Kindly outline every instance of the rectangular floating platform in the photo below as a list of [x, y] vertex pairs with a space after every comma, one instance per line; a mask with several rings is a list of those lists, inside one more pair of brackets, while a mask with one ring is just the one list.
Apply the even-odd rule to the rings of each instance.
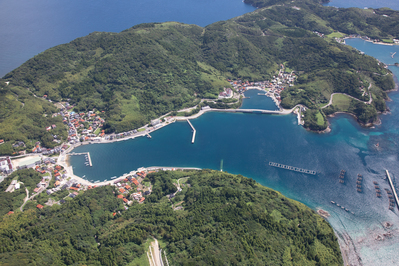
[[271, 166], [280, 168], [285, 169], [302, 173], [306, 174], [315, 175], [317, 174], [317, 172], [312, 170], [309, 170], [301, 168], [285, 165], [273, 162], [269, 162], [270, 167]]

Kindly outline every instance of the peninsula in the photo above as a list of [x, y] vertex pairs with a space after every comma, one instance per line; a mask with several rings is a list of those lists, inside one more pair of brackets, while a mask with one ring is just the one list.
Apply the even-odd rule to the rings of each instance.
[[[23, 141], [28, 148], [33, 149], [37, 140], [48, 149], [58, 145], [53, 140], [56, 134], [59, 140], [65, 141], [67, 133], [60, 116], [52, 116], [57, 110], [53, 103], [68, 102], [76, 113], [98, 110], [105, 121], [102, 128], [106, 134], [124, 132], [136, 129], [169, 112], [196, 106], [203, 99], [215, 99], [224, 87], [233, 89], [227, 80], [258, 81], [271, 81], [279, 72], [282, 65], [287, 73], [295, 72], [297, 78], [294, 84], [281, 92], [281, 106], [289, 110], [299, 103], [308, 109], [304, 113], [304, 127], [319, 132], [328, 127], [327, 116], [335, 112], [345, 111], [355, 115], [362, 124], [369, 125], [378, 121], [377, 113], [386, 111], [387, 92], [396, 88], [391, 73], [382, 63], [341, 43], [338, 39], [350, 36], [366, 36], [371, 40], [395, 43], [398, 37], [397, 23], [399, 16], [397, 11], [382, 9], [339, 9], [323, 6], [316, 1], [308, 0], [294, 1], [268, 1], [247, 2], [260, 8], [255, 11], [239, 17], [202, 27], [174, 22], [141, 24], [119, 33], [96, 32], [63, 45], [52, 48], [36, 56], [8, 74], [1, 81], [0, 100], [2, 108], [0, 124], [0, 138], [5, 142], [0, 147], [0, 154], [10, 154], [21, 150], [11, 147], [17, 141]], [[342, 111], [337, 103], [325, 108], [333, 93], [342, 93], [351, 96], [350, 107]], [[57, 128], [51, 133], [45, 130], [51, 124]], [[350, 21], [347, 25], [341, 21]]]

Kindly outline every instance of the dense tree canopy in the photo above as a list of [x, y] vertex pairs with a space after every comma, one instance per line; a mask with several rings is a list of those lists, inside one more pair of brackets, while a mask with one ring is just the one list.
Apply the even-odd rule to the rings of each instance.
[[[384, 100], [386, 95], [383, 91], [392, 90], [395, 86], [391, 73], [374, 59], [344, 45], [335, 42], [331, 34], [360, 34], [387, 41], [399, 36], [399, 12], [386, 9], [339, 9], [323, 6], [316, 0], [287, 1], [283, 0], [250, 0], [249, 3], [262, 8], [231, 20], [217, 22], [203, 28], [174, 22], [141, 24], [119, 33], [96, 32], [68, 43], [50, 49], [36, 56], [5, 76], [1, 82], [10, 81], [10, 85], [2, 93], [9, 97], [0, 97], [0, 105], [16, 105], [17, 101], [9, 99], [25, 93], [27, 102], [34, 98], [31, 93], [23, 92], [28, 88], [38, 96], [47, 95], [53, 101], [69, 99], [77, 111], [97, 109], [105, 112], [106, 124], [104, 125], [106, 132], [121, 132], [136, 128], [165, 113], [194, 105], [201, 98], [215, 97], [222, 88], [229, 86], [227, 78], [254, 81], [271, 79], [281, 64], [297, 72], [299, 83], [282, 95], [284, 107], [291, 108], [296, 104], [301, 103], [312, 109], [317, 109], [319, 103], [327, 102], [332, 92], [344, 92], [354, 97], [360, 97], [360, 87], [367, 82], [372, 84], [372, 92], [376, 98], [365, 120], [375, 121], [375, 116], [369, 114], [385, 110]], [[50, 137], [41, 126], [47, 122], [42, 110], [14, 106], [6, 114], [0, 113], [0, 138], [16, 140], [14, 133], [19, 131], [18, 139], [38, 139], [51, 146]], [[5, 118], [13, 115], [23, 117], [18, 125]], [[320, 38], [315, 31], [330, 37]], [[39, 102], [43, 108], [47, 108], [45, 104]]]
[[[125, 211], [121, 200], [116, 197], [114, 187], [107, 186], [89, 190], [60, 206], [46, 207], [41, 210], [31, 209], [24, 212], [2, 216], [0, 226], [0, 264], [59, 265], [140, 265], [140, 259], [146, 260], [146, 241], [153, 236], [164, 243], [170, 265], [342, 265], [342, 259], [336, 237], [332, 229], [326, 221], [304, 205], [289, 199], [277, 192], [261, 186], [251, 179], [218, 171], [204, 170], [193, 172], [161, 172], [150, 174], [148, 178], [153, 184], [153, 193], [144, 204], [134, 204]], [[177, 178], [185, 186], [172, 200], [168, 200], [166, 195], [176, 191]], [[174, 210], [170, 204], [183, 206], [181, 210]]]

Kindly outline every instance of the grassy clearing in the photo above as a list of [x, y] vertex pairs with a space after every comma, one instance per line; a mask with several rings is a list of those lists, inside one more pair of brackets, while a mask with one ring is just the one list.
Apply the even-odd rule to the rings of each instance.
[[382, 39], [382, 42], [387, 43], [394, 43], [392, 39], [388, 38], [390, 39]]
[[323, 115], [319, 112], [316, 114], [317, 122], [317, 124], [321, 126], [323, 126], [325, 122], [324, 119]]
[[333, 106], [337, 108], [340, 111], [348, 111], [350, 105], [351, 99], [351, 98], [345, 95], [341, 94], [335, 94], [333, 97]]
[[340, 38], [345, 36], [341, 33], [339, 32], [334, 32], [328, 35], [326, 35], [326, 37], [331, 38]]

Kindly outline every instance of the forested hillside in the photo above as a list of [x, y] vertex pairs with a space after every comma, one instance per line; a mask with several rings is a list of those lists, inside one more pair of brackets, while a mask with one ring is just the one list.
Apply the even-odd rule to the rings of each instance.
[[[160, 241], [166, 252], [170, 265], [342, 265], [342, 260], [337, 240], [331, 227], [326, 221], [304, 205], [289, 199], [277, 192], [261, 186], [251, 179], [217, 171], [204, 170], [193, 172], [161, 172], [150, 174], [147, 179], [153, 184], [153, 192], [143, 204], [134, 203], [127, 211], [123, 207], [122, 200], [117, 198], [114, 192], [116, 187], [107, 186], [89, 190], [60, 206], [56, 205], [42, 209], [31, 209], [1, 217], [0, 228], [0, 265], [145, 265], [147, 260], [148, 241], [155, 237]], [[171, 201], [165, 196], [176, 191], [175, 183], [178, 178], [183, 185], [182, 190]], [[182, 206], [184, 208], [174, 210], [171, 204]]]
[[[337, 9], [332, 7], [324, 7], [313, 0], [289, 1], [267, 0], [248, 2], [256, 6], [265, 7], [231, 20], [218, 22], [203, 28], [174, 22], [141, 24], [119, 33], [96, 32], [63, 45], [52, 48], [36, 56], [5, 76], [1, 82], [9, 81], [13, 90], [30, 90], [38, 96], [46, 95], [53, 101], [70, 100], [77, 111], [96, 109], [105, 112], [106, 123], [104, 127], [107, 132], [121, 132], [136, 128], [165, 113], [194, 105], [201, 98], [214, 98], [223, 87], [229, 86], [226, 79], [239, 79], [252, 81], [269, 80], [276, 74], [282, 63], [298, 75], [297, 85], [282, 93], [282, 107], [289, 108], [301, 103], [310, 109], [305, 118], [305, 126], [314, 130], [324, 130], [328, 124], [321, 106], [327, 103], [332, 93], [342, 92], [367, 102], [371, 93], [373, 100], [371, 104], [350, 108], [363, 124], [376, 122], [377, 113], [385, 110], [386, 91], [395, 88], [392, 77], [386, 69], [374, 59], [335, 41], [333, 37], [357, 33], [390, 40], [398, 36], [399, 22], [398, 12], [390, 10]], [[19, 130], [16, 126], [9, 126], [7, 121], [0, 115], [0, 137], [10, 141], [19, 140], [12, 135]], [[28, 109], [20, 109], [18, 115], [27, 116]], [[33, 120], [32, 125], [38, 127], [42, 122]], [[22, 133], [24, 138], [34, 138], [26, 133]], [[366, 89], [368, 95], [363, 95], [361, 89]], [[26, 124], [28, 120], [22, 119], [20, 124]], [[321, 38], [314, 31], [325, 35]], [[39, 115], [35, 114], [36, 120], [40, 120]]]

